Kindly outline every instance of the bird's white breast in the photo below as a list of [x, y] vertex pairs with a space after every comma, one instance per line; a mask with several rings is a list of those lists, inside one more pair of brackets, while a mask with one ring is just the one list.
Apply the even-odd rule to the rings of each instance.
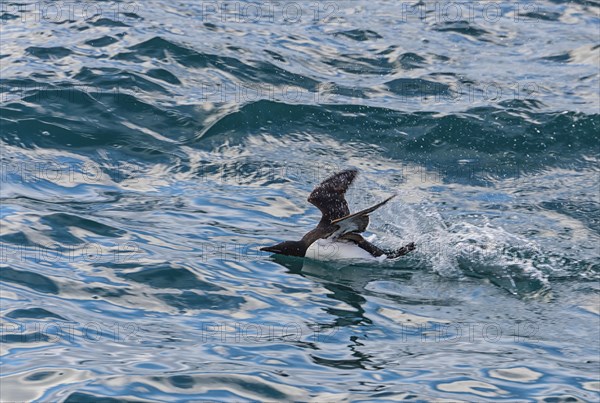
[[329, 239], [319, 239], [309, 246], [305, 255], [305, 257], [316, 260], [328, 261], [352, 259], [359, 260], [383, 260], [387, 257], [384, 255], [378, 258], [373, 256], [369, 253], [352, 242], [342, 241], [333, 241]]

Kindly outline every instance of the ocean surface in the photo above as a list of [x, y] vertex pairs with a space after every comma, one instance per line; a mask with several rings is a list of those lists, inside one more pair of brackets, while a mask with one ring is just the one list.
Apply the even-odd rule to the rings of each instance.
[[[224, 402], [257, 401], [368, 402], [423, 401], [598, 402], [600, 398], [600, 217], [599, 118], [600, 8], [598, 1], [456, 2], [406, 2], [386, 0], [245, 2], [151, 0], [142, 2], [1, 2], [1, 98], [0, 389], [2, 402]], [[361, 173], [347, 197], [353, 212], [397, 193], [393, 201], [372, 215], [369, 233], [376, 245], [392, 248], [415, 241], [416, 251], [386, 263], [326, 263], [271, 255], [257, 249], [286, 239], [298, 239], [319, 221], [319, 211], [305, 200], [315, 185], [336, 171], [353, 166]]]

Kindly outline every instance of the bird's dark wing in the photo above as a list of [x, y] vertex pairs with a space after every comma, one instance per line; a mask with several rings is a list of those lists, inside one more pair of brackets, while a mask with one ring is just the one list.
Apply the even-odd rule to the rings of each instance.
[[350, 213], [348, 205], [344, 197], [347, 190], [358, 174], [357, 170], [351, 169], [342, 171], [331, 176], [325, 180], [314, 189], [308, 198], [308, 202], [316, 206], [321, 211], [322, 215], [321, 221], [328, 223], [332, 221], [349, 215]]
[[385, 204], [395, 196], [394, 195], [373, 206], [353, 214], [350, 214], [340, 218], [332, 220], [331, 224], [338, 227], [334, 234], [335, 237], [339, 237], [344, 234], [352, 232], [359, 233], [363, 232], [367, 229], [369, 222], [369, 214]]

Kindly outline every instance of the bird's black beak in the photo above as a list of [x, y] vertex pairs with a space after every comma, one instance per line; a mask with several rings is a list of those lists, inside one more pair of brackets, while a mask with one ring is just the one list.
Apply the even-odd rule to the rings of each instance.
[[281, 253], [281, 250], [277, 248], [276, 244], [275, 246], [265, 247], [260, 248], [261, 251], [269, 252], [277, 254]]

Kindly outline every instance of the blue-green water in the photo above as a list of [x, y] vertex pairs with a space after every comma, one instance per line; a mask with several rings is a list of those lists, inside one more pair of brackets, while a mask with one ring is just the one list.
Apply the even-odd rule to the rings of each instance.
[[[188, 2], [1, 3], [1, 312], [1, 400], [50, 402], [199, 401], [599, 401], [600, 312], [599, 87], [600, 34], [598, 2], [452, 3], [358, 0], [322, 2]], [[390, 247], [414, 241], [418, 250], [397, 261], [381, 264], [329, 264], [268, 256], [257, 247], [285, 239], [298, 239], [319, 220], [319, 211], [305, 201], [312, 188], [331, 173], [347, 167], [358, 167], [362, 174], [348, 196], [353, 211], [397, 192], [400, 196], [372, 217], [370, 230], [377, 244]]]

